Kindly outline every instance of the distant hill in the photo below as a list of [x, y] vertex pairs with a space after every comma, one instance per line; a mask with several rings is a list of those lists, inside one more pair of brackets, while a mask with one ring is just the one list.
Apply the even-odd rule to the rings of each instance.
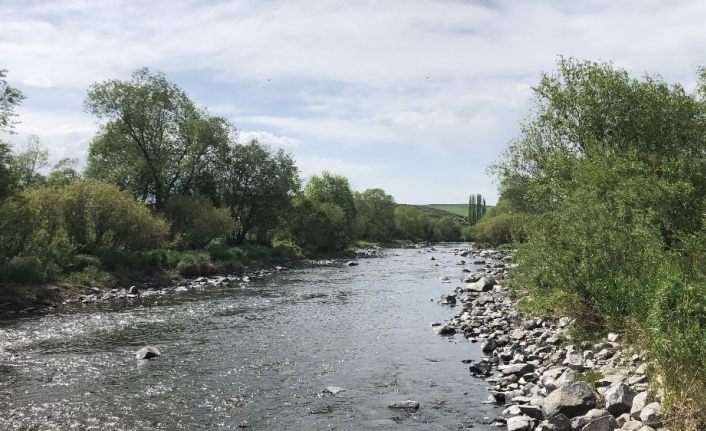
[[468, 203], [463, 203], [459, 204], [431, 204], [425, 205], [435, 209], [441, 210], [452, 213], [458, 215], [466, 217], [468, 216]]
[[450, 211], [430, 205], [418, 205], [402, 204], [398, 204], [398, 206], [406, 207], [410, 207], [422, 212], [428, 216], [432, 219], [437, 220], [437, 219], [446, 218], [450, 216], [458, 222], [464, 224], [468, 223], [467, 214], [463, 214]]

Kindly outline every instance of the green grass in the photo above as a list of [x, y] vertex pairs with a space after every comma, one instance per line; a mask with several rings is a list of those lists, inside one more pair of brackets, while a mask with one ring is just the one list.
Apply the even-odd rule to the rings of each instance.
[[468, 216], [468, 203], [462, 203], [460, 204], [429, 204], [426, 206], [436, 209], [452, 213], [458, 215], [466, 217]]

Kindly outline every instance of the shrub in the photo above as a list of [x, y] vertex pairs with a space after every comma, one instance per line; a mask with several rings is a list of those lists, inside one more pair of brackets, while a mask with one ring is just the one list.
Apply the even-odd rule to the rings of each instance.
[[236, 225], [228, 210], [223, 208], [215, 208], [209, 199], [203, 196], [184, 196], [178, 195], [170, 198], [165, 205], [164, 212], [171, 225], [171, 234], [177, 245], [183, 249], [193, 249], [202, 248], [215, 239], [226, 239], [234, 232]]
[[295, 199], [291, 227], [292, 235], [297, 245], [306, 250], [313, 252], [327, 252], [346, 249], [349, 239], [347, 221], [343, 210], [338, 205], [316, 201], [305, 197]]

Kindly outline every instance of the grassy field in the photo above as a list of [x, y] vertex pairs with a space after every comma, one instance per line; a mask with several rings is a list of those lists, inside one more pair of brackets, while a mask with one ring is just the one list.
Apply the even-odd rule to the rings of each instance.
[[468, 203], [462, 203], [460, 204], [432, 204], [426, 205], [429, 207], [449, 212], [457, 215], [464, 216], [468, 216]]

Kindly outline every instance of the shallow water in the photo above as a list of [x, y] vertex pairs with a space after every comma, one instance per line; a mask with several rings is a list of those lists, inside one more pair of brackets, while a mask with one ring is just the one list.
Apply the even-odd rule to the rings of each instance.
[[[384, 258], [359, 260], [360, 266], [308, 268], [279, 273], [243, 287], [152, 297], [136, 305], [105, 304], [66, 309], [51, 315], [0, 322], [0, 429], [72, 430], [233, 430], [244, 424], [254, 429], [301, 430], [327, 429], [350, 430], [457, 430], [473, 424], [473, 429], [498, 429], [482, 424], [499, 413], [496, 408], [482, 403], [488, 396], [483, 381], [472, 378], [461, 359], [480, 359], [479, 347], [460, 338], [444, 338], [431, 333], [430, 323], [444, 321], [460, 309], [440, 306], [436, 301], [442, 293], [450, 293], [465, 275], [448, 245], [434, 250], [389, 250]], [[158, 361], [135, 361], [133, 353], [146, 344], [156, 345], [164, 354]], [[386, 408], [390, 402], [406, 399], [418, 400], [422, 408], [411, 414]], [[320, 394], [326, 386], [339, 386], [346, 390], [337, 396]]]

